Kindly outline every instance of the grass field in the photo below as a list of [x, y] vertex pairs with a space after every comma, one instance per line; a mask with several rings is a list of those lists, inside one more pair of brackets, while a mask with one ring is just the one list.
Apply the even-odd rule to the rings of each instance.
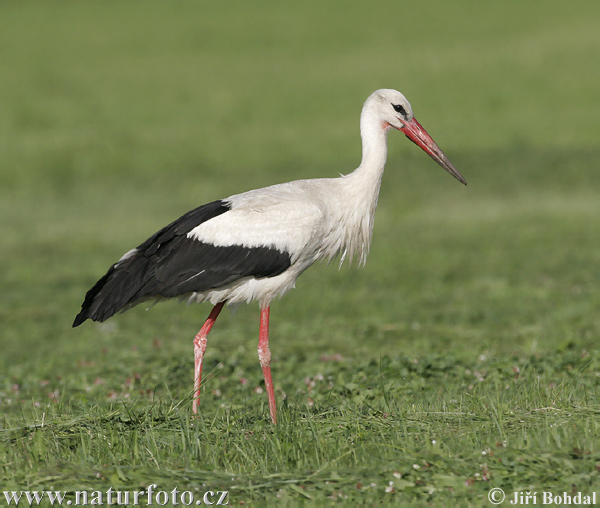
[[[142, 490], [153, 484], [161, 491], [228, 491], [231, 506], [489, 506], [489, 489], [502, 488], [510, 500], [516, 492], [600, 494], [600, 86], [599, 3], [542, 1], [489, 3], [458, 2], [260, 2], [235, 1], [217, 5], [203, 2], [4, 2], [0, 7], [0, 481], [0, 491], [61, 490], [75, 503], [74, 491]], [[299, 279], [297, 289], [273, 305], [271, 349], [280, 423], [272, 427], [255, 349], [258, 338], [258, 305], [223, 313], [209, 338], [200, 419], [191, 418], [192, 339], [211, 308], [166, 302], [146, 310], [143, 305], [103, 323], [70, 328], [86, 291], [120, 255], [192, 207], [238, 192], [291, 179], [330, 176], [351, 171], [360, 161], [358, 119], [362, 102], [375, 88], [394, 87], [406, 93], [419, 119], [470, 183], [465, 189], [398, 133], [392, 133], [370, 257], [365, 268], [316, 265]]]

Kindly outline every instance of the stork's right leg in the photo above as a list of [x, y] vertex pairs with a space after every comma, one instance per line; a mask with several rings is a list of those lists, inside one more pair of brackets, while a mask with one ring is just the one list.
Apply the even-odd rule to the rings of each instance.
[[212, 310], [209, 316], [203, 326], [195, 337], [194, 342], [195, 370], [193, 409], [194, 414], [197, 414], [200, 394], [200, 388], [202, 372], [203, 358], [207, 345], [207, 337], [224, 305], [225, 302], [219, 302]]
[[260, 364], [262, 368], [264, 377], [265, 385], [267, 391], [270, 413], [273, 424], [276, 424], [276, 403], [272, 378], [270, 365], [271, 361], [271, 354], [269, 346], [269, 329], [270, 307], [261, 307], [260, 332], [259, 336], [258, 353]]

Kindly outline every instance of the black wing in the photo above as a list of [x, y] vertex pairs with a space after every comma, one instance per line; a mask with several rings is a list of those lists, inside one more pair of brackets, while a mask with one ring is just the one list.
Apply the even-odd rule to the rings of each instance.
[[192, 210], [156, 233], [134, 250], [130, 256], [114, 264], [108, 271], [86, 294], [81, 311], [74, 320], [73, 327], [78, 326], [88, 318], [97, 321], [104, 321], [120, 310], [128, 308], [144, 300], [157, 297], [170, 298], [194, 292], [203, 292], [224, 286], [244, 277], [272, 277], [280, 274], [290, 266], [290, 254], [269, 247], [217, 246], [188, 238], [187, 233], [202, 223], [226, 212], [230, 209], [228, 204], [222, 201], [215, 201]]

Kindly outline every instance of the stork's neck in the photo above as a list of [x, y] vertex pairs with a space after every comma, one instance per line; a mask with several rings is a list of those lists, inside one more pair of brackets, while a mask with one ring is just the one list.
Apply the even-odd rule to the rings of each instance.
[[363, 193], [363, 199], [374, 200], [373, 207], [375, 207], [387, 156], [387, 133], [389, 126], [385, 124], [366, 107], [361, 114], [360, 128], [362, 140], [362, 160], [360, 166], [352, 173], [348, 175], [353, 182], [360, 187]]
[[341, 210], [352, 210], [339, 220], [344, 226], [340, 230], [344, 237], [342, 241], [343, 249], [342, 261], [347, 252], [351, 260], [353, 254], [357, 253], [360, 264], [364, 264], [368, 253], [372, 235], [374, 216], [387, 154], [387, 131], [389, 127], [383, 123], [365, 107], [361, 116], [361, 131], [363, 152], [361, 164], [355, 171], [341, 179], [344, 189], [343, 194], [344, 206], [340, 206]]

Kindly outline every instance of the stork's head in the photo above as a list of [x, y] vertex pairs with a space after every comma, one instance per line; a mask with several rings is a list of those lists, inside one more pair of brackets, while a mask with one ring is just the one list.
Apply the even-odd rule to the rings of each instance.
[[380, 120], [383, 129], [394, 128], [404, 133], [407, 138], [419, 146], [443, 168], [463, 184], [468, 184], [464, 178], [430, 136], [414, 117], [412, 107], [403, 94], [393, 89], [382, 89], [373, 93], [367, 100], [365, 104], [365, 109], [369, 114], [374, 115]]

